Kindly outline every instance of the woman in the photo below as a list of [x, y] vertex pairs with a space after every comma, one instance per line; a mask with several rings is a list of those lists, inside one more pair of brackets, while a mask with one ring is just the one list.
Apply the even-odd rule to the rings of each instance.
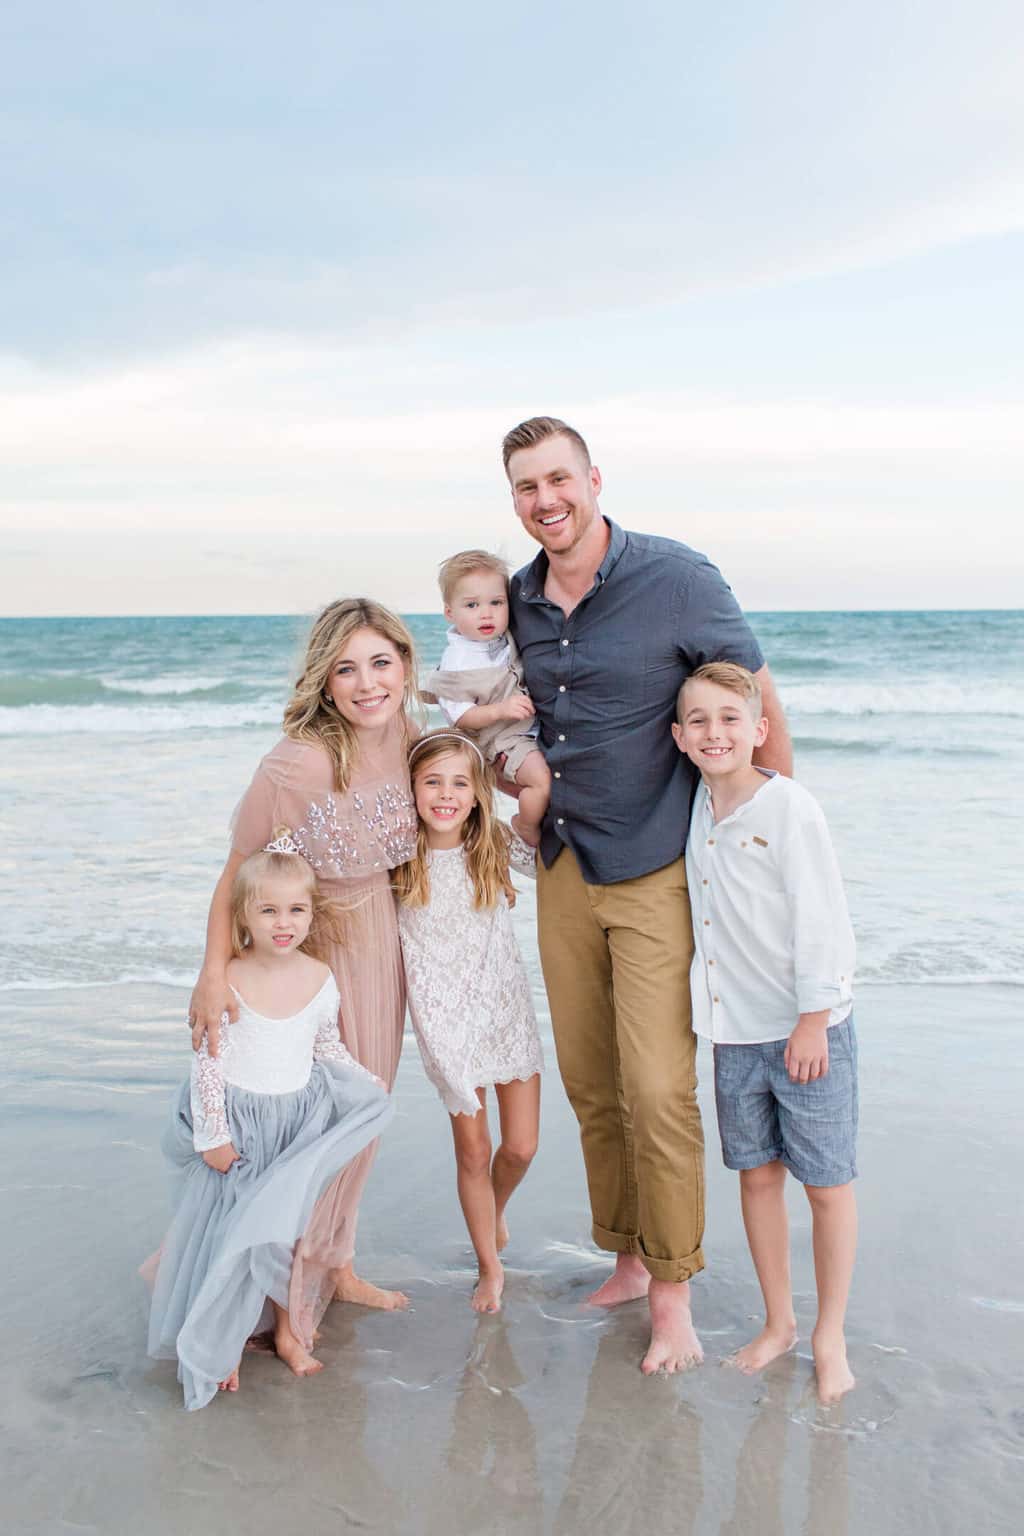
[[[224, 974], [231, 953], [230, 892], [235, 873], [245, 858], [269, 842], [282, 823], [317, 874], [324, 893], [348, 909], [344, 943], [332, 946], [329, 960], [341, 996], [340, 1031], [352, 1056], [392, 1088], [399, 1061], [405, 1009], [405, 991], [390, 871], [415, 853], [417, 820], [406, 764], [408, 745], [417, 731], [409, 715], [415, 696], [414, 641], [401, 619], [368, 599], [344, 599], [329, 605], [313, 624], [302, 672], [284, 714], [284, 737], [261, 762], [234, 818], [231, 851], [211, 900], [204, 964], [189, 1006], [195, 1047], [206, 1033], [214, 1053], [221, 1014], [235, 1018], [237, 1006]], [[387, 1310], [407, 1306], [407, 1297], [358, 1279], [352, 1265], [357, 1207], [376, 1143], [321, 1198], [308, 1233], [321, 1248], [328, 1234], [339, 1257], [334, 1296]]]

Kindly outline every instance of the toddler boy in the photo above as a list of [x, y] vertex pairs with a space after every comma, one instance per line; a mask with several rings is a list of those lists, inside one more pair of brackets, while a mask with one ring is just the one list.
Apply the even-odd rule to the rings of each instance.
[[428, 676], [421, 695], [429, 702], [439, 704], [449, 723], [474, 736], [489, 763], [500, 764], [506, 777], [519, 786], [518, 812], [511, 824], [527, 844], [535, 848], [540, 843], [541, 824], [550, 799], [550, 771], [537, 745], [538, 726], [534, 718], [534, 707], [523, 684], [522, 668], [514, 641], [509, 633], [508, 568], [500, 558], [479, 549], [455, 554], [440, 565], [439, 582], [449, 627], [446, 648], [438, 668]]
[[731, 662], [713, 662], [698, 668], [680, 689], [673, 739], [701, 772], [685, 855], [695, 937], [691, 977], [694, 1030], [713, 1042], [716, 1104], [725, 1166], [739, 1171], [743, 1219], [767, 1314], [763, 1331], [731, 1358], [742, 1371], [753, 1373], [795, 1346], [797, 1334], [790, 1280], [788, 1227], [784, 1191], [787, 1168], [804, 1185], [811, 1209], [818, 1312], [812, 1340], [819, 1400], [834, 1403], [855, 1384], [846, 1358], [844, 1319], [856, 1248], [855, 1143], [857, 1116], [856, 1045], [852, 1014], [854, 943], [839, 870], [822, 812], [813, 797], [795, 781], [752, 765], [752, 754], [768, 734], [757, 682], [747, 670]]

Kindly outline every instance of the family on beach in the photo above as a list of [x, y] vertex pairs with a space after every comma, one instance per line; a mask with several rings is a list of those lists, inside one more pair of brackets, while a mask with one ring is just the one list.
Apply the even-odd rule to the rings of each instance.
[[[460, 1202], [479, 1265], [472, 1305], [484, 1314], [501, 1308], [507, 1204], [536, 1154], [542, 1056], [528, 980], [510, 923], [511, 871], [536, 876], [538, 942], [562, 1081], [580, 1126], [595, 1244], [615, 1256], [615, 1269], [589, 1300], [603, 1308], [647, 1297], [652, 1332], [641, 1370], [674, 1372], [701, 1362], [688, 1281], [704, 1267], [703, 1133], [696, 1097], [696, 1035], [712, 1040], [718, 1122], [725, 1166], [739, 1171], [743, 1219], [767, 1314], [762, 1331], [730, 1359], [744, 1372], [757, 1372], [796, 1343], [785, 1197], [787, 1169], [805, 1186], [812, 1216], [819, 1312], [812, 1340], [819, 1398], [832, 1403], [852, 1387], [843, 1327], [855, 1250], [856, 1047], [852, 1013], [853, 940], [839, 871], [820, 807], [794, 780], [786, 724], [768, 666], [727, 584], [705, 557], [672, 540], [626, 532], [600, 514], [601, 477], [580, 434], [559, 419], [538, 416], [507, 433], [502, 454], [516, 512], [541, 553], [510, 580], [502, 561], [480, 549], [455, 554], [440, 567], [447, 649], [419, 691], [412, 638], [401, 619], [369, 599], [332, 602], [316, 619], [278, 744], [262, 759], [234, 817], [231, 851], [211, 901], [205, 961], [189, 1007], [195, 1055], [163, 1142], [178, 1182], [172, 1227], [151, 1263], [150, 1354], [175, 1359], [189, 1409], [235, 1389], [246, 1340], [265, 1331], [296, 1375], [313, 1373], [316, 1324], [332, 1299], [395, 1310], [408, 1302], [355, 1272], [356, 1215], [378, 1138], [390, 1118], [407, 1001], [425, 1069], [451, 1118]], [[440, 705], [446, 725], [422, 733], [419, 699]], [[511, 828], [497, 818], [495, 787], [518, 797]], [[501, 1137], [493, 1152], [485, 1102], [493, 1087]]]

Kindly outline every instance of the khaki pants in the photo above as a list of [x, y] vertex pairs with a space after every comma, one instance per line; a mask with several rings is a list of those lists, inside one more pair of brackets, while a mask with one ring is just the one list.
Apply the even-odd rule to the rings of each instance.
[[605, 1250], [637, 1254], [653, 1278], [681, 1282], [703, 1268], [703, 1137], [696, 1097], [696, 1039], [691, 1028], [689, 969], [692, 952], [691, 918], [683, 858], [651, 874], [607, 886], [585, 884], [572, 852], [565, 848], [548, 870], [538, 860], [538, 922], [539, 944], [561, 1075], [580, 1127], [596, 1244]]

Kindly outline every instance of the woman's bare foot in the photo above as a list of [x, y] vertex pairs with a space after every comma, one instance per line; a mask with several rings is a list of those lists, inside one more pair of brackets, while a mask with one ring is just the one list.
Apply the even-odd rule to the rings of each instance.
[[510, 1239], [510, 1235], [507, 1223], [503, 1215], [499, 1215], [496, 1219], [496, 1248], [499, 1253], [507, 1247]]
[[220, 1391], [235, 1392], [239, 1391], [239, 1367], [236, 1367], [228, 1377], [218, 1383], [218, 1387]]
[[792, 1324], [779, 1328], [765, 1326], [757, 1336], [722, 1362], [725, 1366], [732, 1366], [747, 1374], [756, 1373], [780, 1356], [794, 1349], [797, 1339], [795, 1320]]
[[812, 1335], [812, 1348], [815, 1364], [818, 1400], [824, 1406], [831, 1406], [855, 1386], [855, 1379], [848, 1365], [844, 1338], [823, 1340]]
[[334, 1300], [353, 1303], [381, 1310], [403, 1310], [409, 1306], [409, 1298], [402, 1292], [383, 1289], [357, 1277], [351, 1267], [337, 1272]]
[[481, 1270], [472, 1298], [472, 1307], [476, 1312], [493, 1314], [500, 1311], [504, 1280], [504, 1271], [499, 1264], [496, 1270]]
[[649, 1300], [652, 1328], [650, 1344], [640, 1367], [647, 1376], [662, 1370], [673, 1373], [701, 1363], [703, 1359], [703, 1351], [694, 1329], [691, 1314], [688, 1282], [678, 1283], [651, 1279]]
[[283, 1326], [275, 1330], [275, 1349], [277, 1354], [297, 1376], [304, 1377], [323, 1370], [323, 1364], [306, 1351], [289, 1327]]
[[618, 1254], [615, 1271], [587, 1300], [586, 1305], [610, 1308], [642, 1297], [648, 1294], [650, 1283], [650, 1275], [636, 1255]]

